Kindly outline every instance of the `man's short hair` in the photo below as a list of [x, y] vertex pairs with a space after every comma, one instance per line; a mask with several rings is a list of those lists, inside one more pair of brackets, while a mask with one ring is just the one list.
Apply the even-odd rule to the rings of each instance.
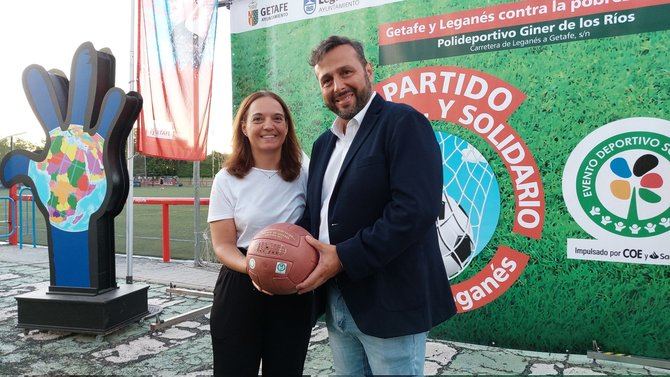
[[364, 54], [363, 45], [358, 41], [346, 37], [333, 35], [322, 41], [312, 50], [309, 62], [310, 66], [315, 67], [323, 58], [323, 56], [336, 47], [343, 45], [350, 45], [356, 52], [358, 58], [364, 68], [368, 62], [367, 62]]

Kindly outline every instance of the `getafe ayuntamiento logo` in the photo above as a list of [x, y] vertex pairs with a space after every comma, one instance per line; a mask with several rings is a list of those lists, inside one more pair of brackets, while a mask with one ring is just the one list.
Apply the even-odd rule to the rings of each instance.
[[258, 24], [259, 15], [258, 14], [258, 7], [257, 2], [256, 0], [252, 0], [249, 4], [248, 15], [248, 23], [250, 26], [254, 26]]

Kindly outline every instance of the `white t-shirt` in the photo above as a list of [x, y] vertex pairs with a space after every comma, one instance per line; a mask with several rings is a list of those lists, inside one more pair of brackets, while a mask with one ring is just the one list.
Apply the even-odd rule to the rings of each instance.
[[292, 182], [287, 182], [283, 180], [276, 170], [267, 170], [252, 168], [246, 177], [240, 179], [228, 173], [226, 169], [219, 170], [214, 179], [211, 190], [208, 217], [208, 223], [226, 219], [234, 219], [237, 230], [237, 246], [247, 248], [255, 234], [263, 228], [271, 224], [282, 222], [295, 223], [303, 214], [305, 207], [305, 196], [307, 181], [307, 172], [303, 164], [300, 175]]

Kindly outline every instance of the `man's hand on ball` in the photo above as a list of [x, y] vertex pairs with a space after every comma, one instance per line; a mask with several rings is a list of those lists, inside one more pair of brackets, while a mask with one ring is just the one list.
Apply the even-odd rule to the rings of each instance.
[[319, 260], [317, 265], [313, 272], [301, 283], [296, 286], [299, 295], [314, 290], [339, 273], [342, 269], [342, 265], [334, 245], [326, 244], [317, 240], [310, 236], [308, 236], [304, 239], [319, 252]]

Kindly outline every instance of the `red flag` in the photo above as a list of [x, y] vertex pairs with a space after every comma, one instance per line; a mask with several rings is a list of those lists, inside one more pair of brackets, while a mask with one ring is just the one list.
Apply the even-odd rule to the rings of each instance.
[[138, 90], [144, 98], [144, 107], [139, 119], [138, 136], [138, 151], [146, 155], [164, 158], [195, 161], [205, 159], [212, 89], [212, 80], [217, 11], [217, 2], [213, 0], [172, 0], [166, 1], [140, 0], [138, 26]]

